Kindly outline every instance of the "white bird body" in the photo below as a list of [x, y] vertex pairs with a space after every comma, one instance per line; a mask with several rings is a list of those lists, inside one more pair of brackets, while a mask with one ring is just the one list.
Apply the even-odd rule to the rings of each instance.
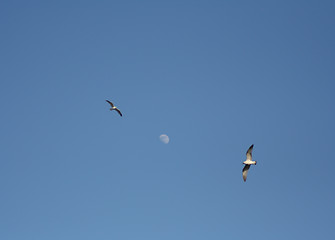
[[246, 154], [247, 158], [243, 163], [244, 165], [245, 163], [245, 165], [242, 171], [243, 180], [246, 181], [247, 177], [248, 171], [251, 165], [256, 165], [257, 163], [257, 161], [253, 161], [252, 158], [252, 153], [253, 147], [254, 145], [252, 144], [249, 148]]
[[254, 165], [256, 165], [257, 162], [256, 161], [248, 160], [247, 158], [247, 160], [243, 162], [243, 164]]

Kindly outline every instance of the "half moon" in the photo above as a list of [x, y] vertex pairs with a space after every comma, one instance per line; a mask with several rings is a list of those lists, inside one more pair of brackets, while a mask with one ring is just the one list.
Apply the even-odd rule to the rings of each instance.
[[159, 137], [161, 142], [165, 143], [163, 144], [168, 144], [170, 140], [168, 136], [165, 134], [161, 134]]

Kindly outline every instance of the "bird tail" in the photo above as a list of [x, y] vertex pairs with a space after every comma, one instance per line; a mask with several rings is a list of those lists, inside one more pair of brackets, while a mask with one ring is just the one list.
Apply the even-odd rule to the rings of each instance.
[[257, 161], [255, 161], [255, 166], [257, 163]]

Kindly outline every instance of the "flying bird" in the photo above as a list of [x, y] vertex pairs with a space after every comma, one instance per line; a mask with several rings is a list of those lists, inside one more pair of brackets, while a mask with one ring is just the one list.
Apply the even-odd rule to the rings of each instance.
[[245, 163], [245, 165], [242, 171], [243, 178], [244, 182], [246, 181], [247, 177], [248, 171], [251, 165], [256, 165], [257, 163], [257, 161], [252, 161], [252, 152], [254, 145], [252, 144], [249, 148], [246, 154], [247, 158], [246, 161], [243, 162], [244, 165]]
[[122, 118], [122, 114], [120, 110], [116, 107], [115, 107], [113, 103], [108, 100], [105, 101], [108, 102], [111, 106], [110, 110], [113, 111], [111, 110], [116, 110]]

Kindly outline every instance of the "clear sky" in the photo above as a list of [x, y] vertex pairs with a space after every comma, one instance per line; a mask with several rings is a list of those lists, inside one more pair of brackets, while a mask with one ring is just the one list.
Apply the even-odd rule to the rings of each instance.
[[[335, 113], [335, 1], [196, 1], [4, 1], [0, 2], [0, 108], [0, 240], [91, 240], [141, 240], [304, 239], [333, 239], [335, 223], [334, 157]], [[251, 144], [255, 144], [253, 155], [258, 164], [250, 169], [247, 182], [243, 182], [242, 171], [246, 151]], [[123, 117], [110, 111], [105, 99], [111, 100], [123, 112]], [[171, 138], [168, 144], [162, 143], [158, 137], [165, 133]]]

